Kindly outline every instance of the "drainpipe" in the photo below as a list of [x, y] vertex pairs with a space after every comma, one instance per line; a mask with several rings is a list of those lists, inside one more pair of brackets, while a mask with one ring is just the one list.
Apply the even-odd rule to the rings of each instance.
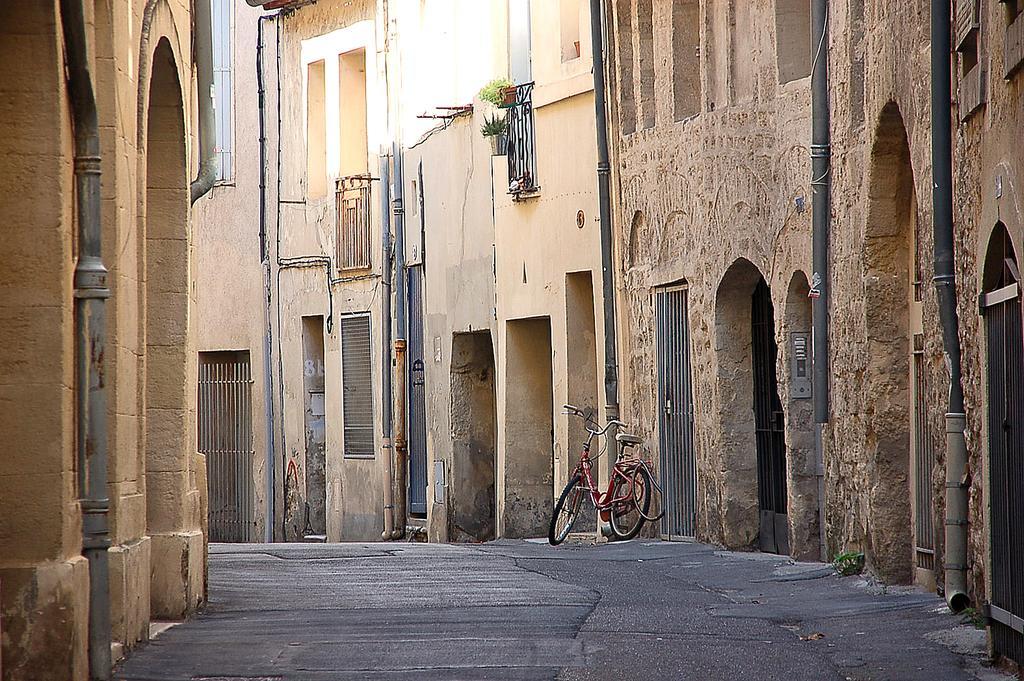
[[390, 216], [391, 202], [389, 157], [383, 153], [380, 158], [381, 216], [382, 248], [382, 279], [383, 283], [382, 306], [382, 381], [381, 394], [383, 431], [382, 436], [382, 455], [384, 463], [383, 508], [383, 520], [384, 526], [382, 538], [386, 540], [391, 539], [394, 532], [394, 508], [393, 495], [394, 475], [392, 463], [392, 443], [391, 436], [393, 427], [391, 369], [392, 364], [391, 331], [392, 259], [390, 237], [391, 223]]
[[406, 356], [406, 307], [405, 232], [403, 160], [399, 142], [393, 144], [394, 172], [394, 188], [393, 204], [395, 232], [395, 260], [396, 311], [394, 348], [395, 356], [395, 410], [394, 444], [395, 454], [394, 481], [394, 529], [391, 538], [400, 539], [405, 535], [406, 522], [407, 472], [406, 407], [407, 385]]
[[88, 562], [90, 582], [88, 626], [88, 655], [90, 680], [107, 681], [111, 673], [111, 633], [108, 550], [111, 545], [108, 526], [107, 465], [107, 415], [105, 361], [106, 350], [105, 305], [110, 293], [107, 283], [107, 270], [102, 262], [101, 163], [98, 117], [88, 54], [86, 22], [82, 0], [60, 0], [60, 10], [67, 60], [67, 74], [74, 129], [74, 167], [79, 257], [74, 270], [76, 354], [76, 414], [80, 504], [82, 515], [83, 553]]
[[946, 601], [953, 612], [960, 612], [970, 604], [966, 583], [968, 503], [966, 476], [967, 454], [965, 436], [966, 419], [961, 374], [961, 357], [955, 276], [953, 211], [952, 206], [952, 169], [950, 8], [948, 0], [931, 0], [931, 88], [933, 195], [934, 281], [938, 297], [945, 355], [950, 374], [949, 401], [946, 416], [946, 504], [944, 568]]
[[[602, 296], [604, 325], [605, 385], [606, 419], [610, 421], [619, 419], [614, 273], [613, 264], [613, 228], [610, 187], [611, 173], [609, 152], [604, 53], [604, 33], [603, 28], [604, 4], [602, 0], [590, 0], [593, 71], [598, 163], [597, 168], [602, 264]], [[617, 430], [614, 426], [608, 434], [608, 442], [613, 442]], [[613, 461], [609, 457], [609, 466]]]
[[265, 327], [263, 342], [264, 360], [264, 383], [266, 457], [266, 505], [264, 542], [273, 542], [273, 526], [275, 499], [275, 451], [272, 350], [273, 346], [273, 332], [270, 307], [271, 275], [266, 229], [267, 153], [264, 57], [264, 22], [274, 17], [261, 15], [257, 21], [258, 34], [256, 58], [256, 70], [258, 89], [259, 153], [260, 172], [259, 179], [259, 224], [260, 256], [263, 269], [265, 298], [263, 307]]
[[829, 296], [829, 253], [831, 206], [831, 153], [830, 108], [828, 89], [829, 0], [813, 0], [811, 7], [813, 59], [811, 77], [812, 136], [811, 142], [812, 185], [812, 335], [813, 405], [815, 425], [815, 450], [818, 496], [819, 552], [822, 561], [828, 561], [826, 537], [824, 442], [823, 431], [829, 420]]
[[190, 184], [190, 195], [192, 204], [211, 190], [218, 177], [218, 161], [216, 152], [214, 88], [212, 23], [212, 13], [210, 0], [195, 0], [194, 11], [194, 55], [197, 71], [198, 112], [200, 161], [197, 176]]

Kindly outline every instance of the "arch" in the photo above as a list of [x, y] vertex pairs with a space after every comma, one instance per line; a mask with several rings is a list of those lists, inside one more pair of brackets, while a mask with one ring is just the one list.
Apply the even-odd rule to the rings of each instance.
[[726, 546], [732, 548], [755, 547], [760, 535], [759, 481], [755, 413], [754, 338], [752, 319], [752, 301], [759, 286], [765, 282], [763, 274], [751, 261], [739, 257], [726, 271], [716, 290], [715, 305], [715, 332], [716, 378], [720, 424], [719, 432], [721, 461], [714, 464], [721, 477], [721, 539]]
[[911, 327], [915, 253], [916, 200], [907, 132], [898, 106], [891, 101], [882, 110], [871, 153], [868, 189], [868, 210], [863, 243], [864, 295], [866, 346], [865, 393], [872, 398], [863, 402], [865, 429], [863, 447], [868, 469], [867, 563], [884, 582], [908, 583], [913, 573], [913, 542], [911, 498], [912, 398], [911, 361], [912, 346]]
[[145, 140], [145, 195], [143, 239], [144, 260], [143, 287], [144, 332], [145, 476], [147, 532], [152, 541], [151, 612], [157, 618], [181, 618], [197, 605], [202, 593], [194, 588], [194, 565], [201, 561], [202, 534], [196, 547], [194, 525], [198, 506], [189, 451], [188, 366], [188, 300], [189, 288], [188, 187], [184, 109], [175, 56], [167, 38], [160, 39], [152, 56]]
[[1009, 231], [1003, 223], [999, 221], [993, 230], [988, 241], [983, 266], [982, 287], [984, 292], [990, 292], [1021, 280], [1019, 265]]
[[630, 226], [627, 246], [626, 265], [627, 269], [634, 267], [641, 263], [647, 254], [644, 242], [647, 240], [648, 235], [646, 227], [646, 221], [644, 215], [641, 211], [637, 210], [634, 214]]

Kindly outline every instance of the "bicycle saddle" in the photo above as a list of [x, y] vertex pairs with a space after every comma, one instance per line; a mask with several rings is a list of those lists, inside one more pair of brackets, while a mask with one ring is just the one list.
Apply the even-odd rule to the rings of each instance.
[[618, 433], [616, 436], [616, 441], [627, 447], [635, 446], [640, 444], [644, 441], [641, 437], [626, 433]]

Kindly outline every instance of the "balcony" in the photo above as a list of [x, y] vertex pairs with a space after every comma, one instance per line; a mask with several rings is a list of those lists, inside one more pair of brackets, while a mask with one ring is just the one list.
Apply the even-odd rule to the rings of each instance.
[[515, 100], [507, 106], [508, 140], [507, 158], [509, 182], [508, 193], [516, 197], [523, 197], [539, 191], [539, 186], [536, 179], [536, 155], [535, 132], [532, 100], [533, 82], [515, 86]]
[[338, 178], [336, 182], [336, 261], [339, 272], [370, 269], [371, 265], [370, 227], [371, 223], [371, 183], [373, 178], [368, 175], [357, 175]]

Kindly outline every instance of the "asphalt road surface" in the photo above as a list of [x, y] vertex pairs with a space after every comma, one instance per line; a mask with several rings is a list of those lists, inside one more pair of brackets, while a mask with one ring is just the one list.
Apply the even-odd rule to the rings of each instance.
[[701, 544], [637, 541], [613, 544], [548, 546], [544, 543], [505, 541], [482, 545], [390, 544], [211, 545], [209, 599], [205, 612], [133, 651], [115, 674], [121, 681], [283, 681], [545, 679], [649, 679], [823, 681], [927, 681], [1007, 678], [984, 666], [984, 633], [947, 612], [940, 598], [911, 588], [882, 589], [859, 577], [837, 578], [828, 566], [798, 563], [765, 554], [722, 552]]

